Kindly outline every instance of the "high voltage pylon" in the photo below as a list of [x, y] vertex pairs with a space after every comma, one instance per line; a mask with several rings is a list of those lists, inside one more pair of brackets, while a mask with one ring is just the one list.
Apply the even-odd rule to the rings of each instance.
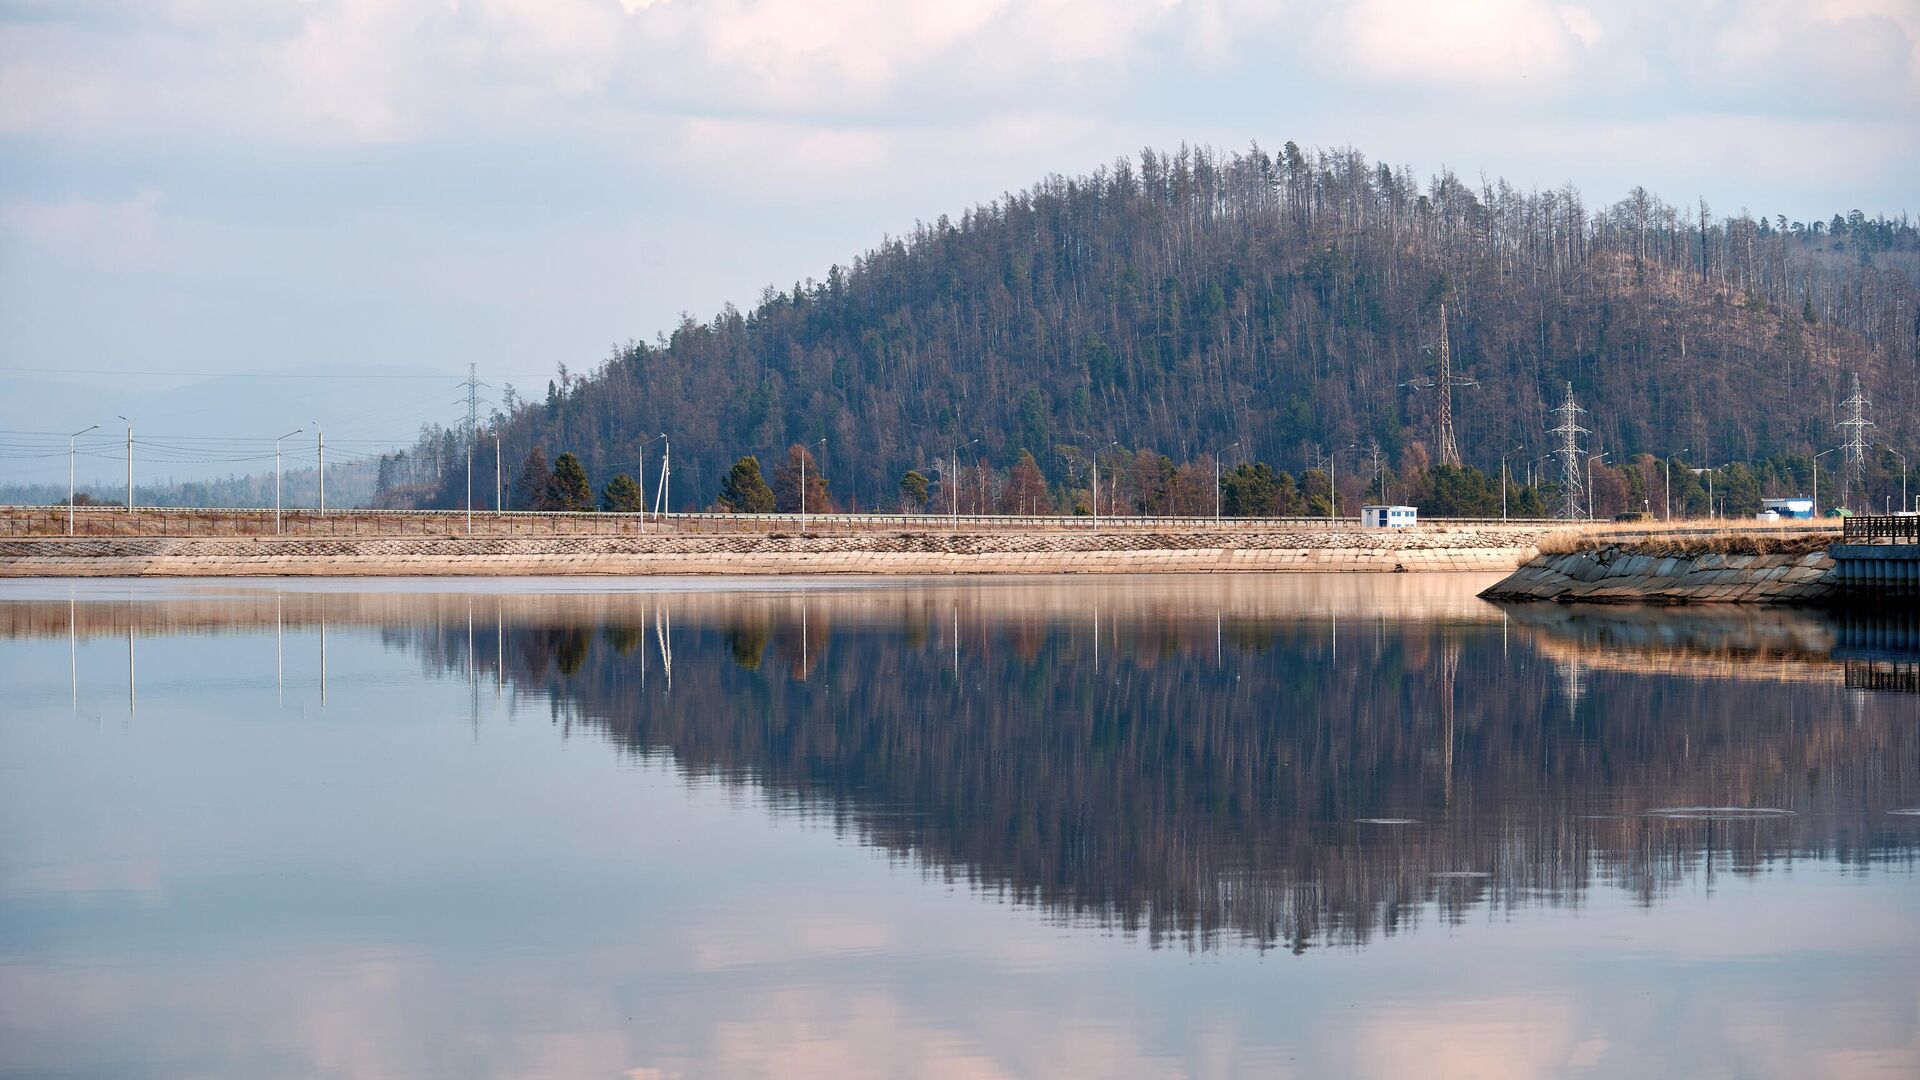
[[1478, 382], [1468, 377], [1452, 374], [1446, 311], [1446, 305], [1442, 303], [1439, 309], [1440, 333], [1438, 345], [1438, 370], [1435, 376], [1409, 382], [1404, 385], [1419, 389], [1434, 389], [1438, 391], [1437, 414], [1436, 450], [1440, 464], [1460, 467], [1462, 462], [1454, 432], [1452, 401], [1452, 387], [1457, 386], [1475, 386]]
[[1591, 432], [1578, 424], [1578, 416], [1586, 411], [1578, 405], [1574, 398], [1571, 383], [1567, 382], [1565, 401], [1553, 411], [1560, 416], [1560, 424], [1549, 433], [1560, 436], [1561, 445], [1553, 454], [1561, 458], [1563, 496], [1562, 517], [1571, 520], [1583, 517], [1585, 496], [1581, 471], [1581, 453], [1578, 437]]
[[[477, 363], [469, 363], [469, 378], [460, 384], [465, 390], [466, 416], [463, 439], [466, 470], [466, 490], [467, 532], [471, 535], [473, 508], [473, 456], [477, 433], [478, 410], [480, 401], [479, 390], [488, 385], [477, 379]], [[498, 474], [498, 464], [496, 460], [496, 478]]]
[[1848, 409], [1847, 418], [1839, 421], [1838, 426], [1849, 429], [1848, 440], [1843, 444], [1845, 476], [1842, 500], [1842, 506], [1851, 509], [1851, 497], [1856, 490], [1865, 495], [1865, 473], [1866, 457], [1869, 447], [1866, 437], [1866, 429], [1876, 425], [1864, 415], [1871, 402], [1863, 392], [1857, 372], [1852, 375], [1851, 395], [1841, 403]]

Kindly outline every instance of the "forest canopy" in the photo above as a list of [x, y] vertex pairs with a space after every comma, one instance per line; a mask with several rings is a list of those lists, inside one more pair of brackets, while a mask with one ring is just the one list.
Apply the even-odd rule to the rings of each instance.
[[[1639, 188], [1611, 205], [1592, 206], [1571, 186], [1541, 192], [1442, 172], [1424, 182], [1350, 149], [1306, 151], [1289, 142], [1279, 151], [1148, 150], [1083, 177], [1053, 177], [952, 218], [942, 216], [814, 279], [764, 291], [757, 304], [619, 347], [586, 376], [562, 368], [538, 398], [509, 393], [475, 440], [477, 467], [490, 470], [496, 431], [509, 471], [533, 452], [574, 454], [592, 478], [628, 471], [654, 490], [665, 431], [674, 457], [671, 509], [706, 508], [739, 458], [784, 461], [791, 446], [809, 447], [843, 507], [886, 510], [902, 504], [901, 476], [914, 470], [932, 483], [924, 505], [945, 509], [977, 466], [1022, 485], [1012, 504], [1034, 505], [1034, 469], [1069, 513], [1091, 449], [1109, 444], [1207, 466], [1206, 498], [1213, 499], [1212, 456], [1227, 446], [1226, 469], [1258, 462], [1303, 478], [1341, 447], [1378, 448], [1387, 468], [1425, 477], [1435, 454], [1435, 394], [1411, 385], [1432, 378], [1443, 303], [1454, 371], [1475, 381], [1455, 391], [1453, 407], [1464, 462], [1482, 474], [1547, 452], [1551, 410], [1569, 382], [1588, 412], [1586, 449], [1621, 465], [1645, 454], [1711, 463], [1778, 461], [1782, 483], [1797, 483], [1791, 462], [1837, 444], [1838, 405], [1856, 372], [1873, 401], [1874, 441], [1910, 447], [1920, 406], [1920, 236], [1910, 221], [1848, 213], [1811, 221], [1674, 206]], [[433, 429], [381, 471], [386, 502], [451, 507], [465, 496], [444, 456], [462, 454], [462, 432]], [[1344, 498], [1361, 496], [1367, 475], [1338, 475]], [[1237, 499], [1265, 500], [1242, 473]]]

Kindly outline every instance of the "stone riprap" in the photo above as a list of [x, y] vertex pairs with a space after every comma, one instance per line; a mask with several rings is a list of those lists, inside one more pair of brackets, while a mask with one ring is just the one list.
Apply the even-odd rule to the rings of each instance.
[[1828, 553], [1739, 555], [1704, 553], [1688, 556], [1634, 554], [1612, 547], [1580, 552], [1538, 556], [1480, 595], [1490, 600], [1517, 601], [1548, 600], [1564, 602], [1685, 604], [1696, 603], [1815, 603], [1829, 598], [1834, 592], [1834, 560]]
[[1490, 525], [1396, 531], [1335, 529], [1145, 533], [907, 533], [861, 536], [587, 536], [536, 538], [60, 538], [0, 540], [0, 577], [134, 576], [695, 575], [814, 574], [930, 575], [975, 573], [1016, 574], [1282, 571], [1507, 571], [1533, 555], [1546, 528]]

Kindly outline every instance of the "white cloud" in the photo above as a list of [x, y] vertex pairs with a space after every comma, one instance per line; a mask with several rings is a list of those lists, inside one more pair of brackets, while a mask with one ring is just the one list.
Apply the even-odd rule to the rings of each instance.
[[159, 238], [156, 224], [161, 193], [144, 189], [123, 200], [105, 201], [72, 198], [51, 202], [15, 201], [0, 203], [0, 235], [8, 241], [3, 246], [17, 251], [24, 246], [34, 250], [37, 258], [79, 263], [113, 273], [158, 269], [166, 263], [166, 252]]
[[1560, 79], [1568, 73], [1569, 24], [1547, 4], [1532, 0], [1488, 0], [1466, 4], [1445, 3], [1440, 0], [1360, 0], [1347, 9], [1339, 21], [1347, 58], [1369, 76], [1398, 81], [1497, 85]]

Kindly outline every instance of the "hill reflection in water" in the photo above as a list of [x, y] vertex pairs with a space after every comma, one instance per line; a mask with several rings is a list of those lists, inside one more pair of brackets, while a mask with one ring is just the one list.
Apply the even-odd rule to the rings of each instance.
[[[1849, 690], [1838, 648], [1864, 631], [1802, 613], [1490, 607], [1445, 578], [1345, 576], [1083, 580], [561, 595], [256, 594], [174, 603], [15, 606], [12, 633], [119, 632], [207, 631], [272, 621], [376, 626], [388, 645], [417, 653], [429, 671], [546, 703], [563, 734], [598, 730], [620, 751], [671, 763], [691, 777], [759, 788], [779, 812], [807, 817], [983, 894], [1185, 947], [1357, 945], [1419, 924], [1529, 905], [1578, 905], [1593, 888], [1621, 889], [1652, 904], [1685, 882], [1811, 856], [1864, 868], [1911, 860], [1916, 829], [1891, 811], [1920, 804], [1920, 740], [1913, 696]], [[1913, 627], [1872, 625], [1865, 637], [1896, 642]]]
[[[1721, 624], [1672, 626], [1661, 646], [1669, 662], [1442, 594], [1427, 599], [1405, 578], [1070, 584], [651, 597], [601, 605], [557, 600], [537, 619], [503, 618], [504, 643], [477, 629], [471, 660], [485, 674], [502, 655], [507, 685], [550, 694], [562, 724], [599, 728], [621, 749], [767, 791], [786, 812], [831, 819], [836, 828], [983, 892], [1084, 920], [1208, 948], [1233, 939], [1265, 947], [1360, 942], [1410, 926], [1429, 911], [1456, 920], [1479, 905], [1574, 904], [1595, 885], [1624, 889], [1651, 903], [1692, 874], [1751, 871], [1769, 861], [1814, 856], [1860, 865], [1910, 856], [1914, 831], [1887, 811], [1920, 801], [1920, 742], [1908, 699], [1851, 694], [1819, 648], [1832, 631], [1806, 615], [1759, 621], [1742, 635]], [[388, 632], [445, 672], [468, 670], [468, 636], [461, 622]], [[1793, 816], [1648, 816], [1673, 807], [1775, 808]]]

